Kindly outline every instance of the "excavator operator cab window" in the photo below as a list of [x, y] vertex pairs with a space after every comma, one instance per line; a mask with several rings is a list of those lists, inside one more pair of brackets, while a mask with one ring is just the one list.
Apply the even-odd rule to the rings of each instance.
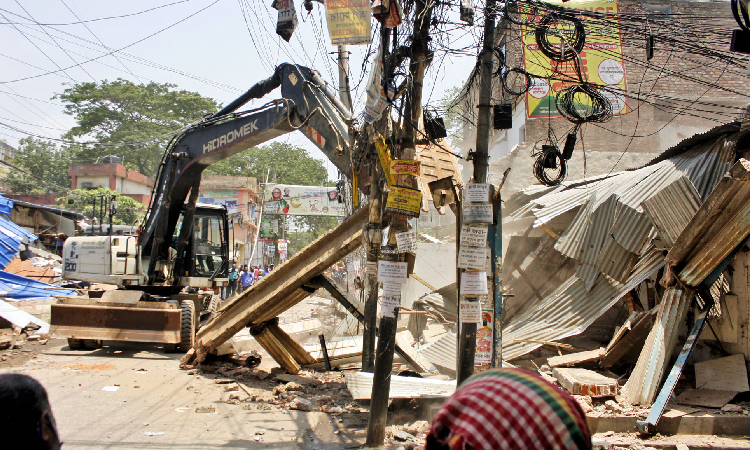
[[222, 237], [224, 236], [223, 223], [219, 215], [195, 215], [194, 222], [193, 251], [195, 258], [195, 276], [204, 276], [209, 277], [214, 276], [216, 271], [221, 270], [224, 256], [223, 254]]

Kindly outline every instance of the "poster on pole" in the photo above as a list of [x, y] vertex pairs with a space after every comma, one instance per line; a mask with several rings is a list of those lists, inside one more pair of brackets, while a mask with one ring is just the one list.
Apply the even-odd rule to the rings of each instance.
[[417, 242], [416, 231], [412, 230], [394, 234], [396, 238], [398, 251], [400, 253], [413, 252], [417, 252]]
[[401, 283], [405, 283], [407, 278], [407, 268], [408, 264], [405, 262], [393, 262], [380, 260], [378, 263], [378, 275], [377, 280], [384, 283], [388, 282]]
[[264, 196], [264, 213], [271, 215], [331, 216], [347, 216], [346, 205], [340, 199], [341, 194], [335, 187], [315, 186], [306, 186], [279, 184], [266, 184]]
[[419, 217], [422, 200], [422, 193], [418, 190], [393, 186], [388, 194], [385, 210], [388, 211], [412, 217]]
[[481, 316], [482, 306], [477, 297], [466, 296], [462, 295], [459, 302], [459, 321], [462, 323], [479, 323], [481, 320]]
[[471, 294], [475, 295], [482, 294], [488, 294], [488, 289], [487, 276], [486, 272], [465, 272], [461, 274], [460, 287], [460, 294]]
[[325, 3], [327, 23], [332, 45], [344, 44], [347, 45], [358, 45], [369, 44], [372, 42], [371, 33], [371, 12], [369, 0], [326, 0]]
[[489, 257], [489, 248], [471, 247], [460, 246], [459, 251], [457, 267], [460, 268], [484, 271], [487, 266], [487, 260]]
[[460, 246], [481, 247], [486, 247], [488, 240], [488, 226], [479, 224], [475, 225], [468, 225], [464, 224], [461, 229], [460, 242]]
[[387, 294], [385, 292], [381, 298], [380, 311], [379, 317], [397, 318], [397, 311], [400, 305], [401, 296], [399, 292], [398, 294], [392, 293]]
[[[628, 113], [626, 98], [627, 88], [618, 15], [619, 3], [604, 0], [549, 0], [556, 7], [569, 8], [582, 23], [585, 30], [585, 44], [579, 54], [583, 79], [599, 87], [602, 95], [609, 100], [614, 115], [623, 115]], [[554, 103], [557, 94], [566, 87], [580, 83], [575, 61], [555, 62], [541, 52], [536, 39], [536, 31], [539, 27], [539, 23], [551, 9], [536, 8], [534, 17], [524, 17], [525, 21], [531, 19], [532, 24], [522, 26], [522, 38], [525, 70], [533, 75], [526, 97], [528, 118], [561, 117]], [[549, 44], [554, 48], [561, 48], [561, 40], [556, 34], [569, 35], [575, 32], [571, 21], [561, 21], [551, 28], [552, 32], [547, 34]], [[580, 15], [574, 10], [584, 10], [607, 15], [607, 20]], [[581, 96], [581, 103], [576, 103], [576, 107], [584, 110], [591, 105]]]

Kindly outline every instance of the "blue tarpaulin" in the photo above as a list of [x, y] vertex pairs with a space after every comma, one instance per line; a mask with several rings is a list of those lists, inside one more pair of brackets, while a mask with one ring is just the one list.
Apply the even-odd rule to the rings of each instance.
[[[73, 296], [77, 295], [76, 291], [68, 289], [60, 289], [52, 285], [25, 277], [0, 270], [0, 290], [5, 292], [4, 298], [19, 300], [30, 300], [48, 298], [52, 296]], [[0, 293], [0, 297], [4, 296]]]
[[[5, 217], [0, 215], [0, 269], [4, 269], [7, 265], [16, 255], [19, 251], [19, 246], [26, 237], [29, 243], [37, 239], [37, 236], [25, 230]], [[13, 206], [13, 200], [6, 198], [0, 194], [0, 213], [9, 216]]]

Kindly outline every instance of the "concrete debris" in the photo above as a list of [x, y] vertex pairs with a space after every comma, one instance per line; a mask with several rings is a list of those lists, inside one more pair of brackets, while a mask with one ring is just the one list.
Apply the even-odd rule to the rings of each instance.
[[215, 407], [211, 406], [201, 406], [196, 408], [195, 412], [198, 413], [210, 413], [212, 414], [216, 412], [216, 411]]
[[594, 408], [591, 396], [573, 395], [573, 397], [580, 406], [584, 413], [590, 413]]
[[308, 400], [301, 397], [295, 397], [290, 404], [290, 408], [295, 410], [304, 411], [311, 411], [313, 408], [312, 402]]
[[416, 438], [415, 436], [405, 431], [398, 431], [393, 434], [393, 437], [397, 440], [402, 441], [406, 441], [415, 440]]
[[562, 387], [572, 394], [595, 397], [614, 396], [618, 394], [619, 385], [616, 379], [610, 378], [593, 371], [585, 369], [569, 368], [555, 368], [551, 371]]

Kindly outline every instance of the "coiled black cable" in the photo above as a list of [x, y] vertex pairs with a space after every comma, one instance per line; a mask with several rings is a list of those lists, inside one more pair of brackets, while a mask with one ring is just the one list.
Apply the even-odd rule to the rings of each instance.
[[[542, 145], [542, 150], [534, 153], [531, 155], [536, 158], [533, 169], [535, 177], [543, 184], [547, 186], [557, 186], [564, 180], [567, 174], [567, 163], [563, 156], [556, 145]], [[555, 176], [549, 176], [555, 172], [548, 173], [548, 170], [557, 172]]]
[[[588, 83], [584, 83], [570, 86], [559, 91], [556, 97], [556, 108], [561, 115], [571, 122], [578, 125], [588, 122], [604, 123], [612, 118], [612, 106], [610, 101]], [[590, 106], [583, 102], [587, 99]], [[576, 96], [579, 96], [577, 103]]]
[[[574, 14], [566, 12], [551, 12], [543, 17], [535, 33], [535, 37], [540, 51], [546, 56], [552, 60], [560, 62], [569, 61], [577, 58], [579, 53], [584, 49], [586, 35], [585, 28], [581, 20], [577, 18]], [[552, 44], [549, 40], [550, 35], [558, 36], [550, 31], [550, 27], [557, 22], [569, 22], [572, 26], [572, 33], [563, 37], [564, 41], [559, 47]]]
[[[512, 95], [517, 96], [526, 93], [531, 85], [531, 75], [525, 70], [521, 68], [512, 68], [505, 71], [502, 78], [502, 84], [505, 91]], [[509, 81], [508, 78], [510, 74], [519, 74], [524, 77], [524, 82], [521, 89], [516, 89], [512, 82]]]

